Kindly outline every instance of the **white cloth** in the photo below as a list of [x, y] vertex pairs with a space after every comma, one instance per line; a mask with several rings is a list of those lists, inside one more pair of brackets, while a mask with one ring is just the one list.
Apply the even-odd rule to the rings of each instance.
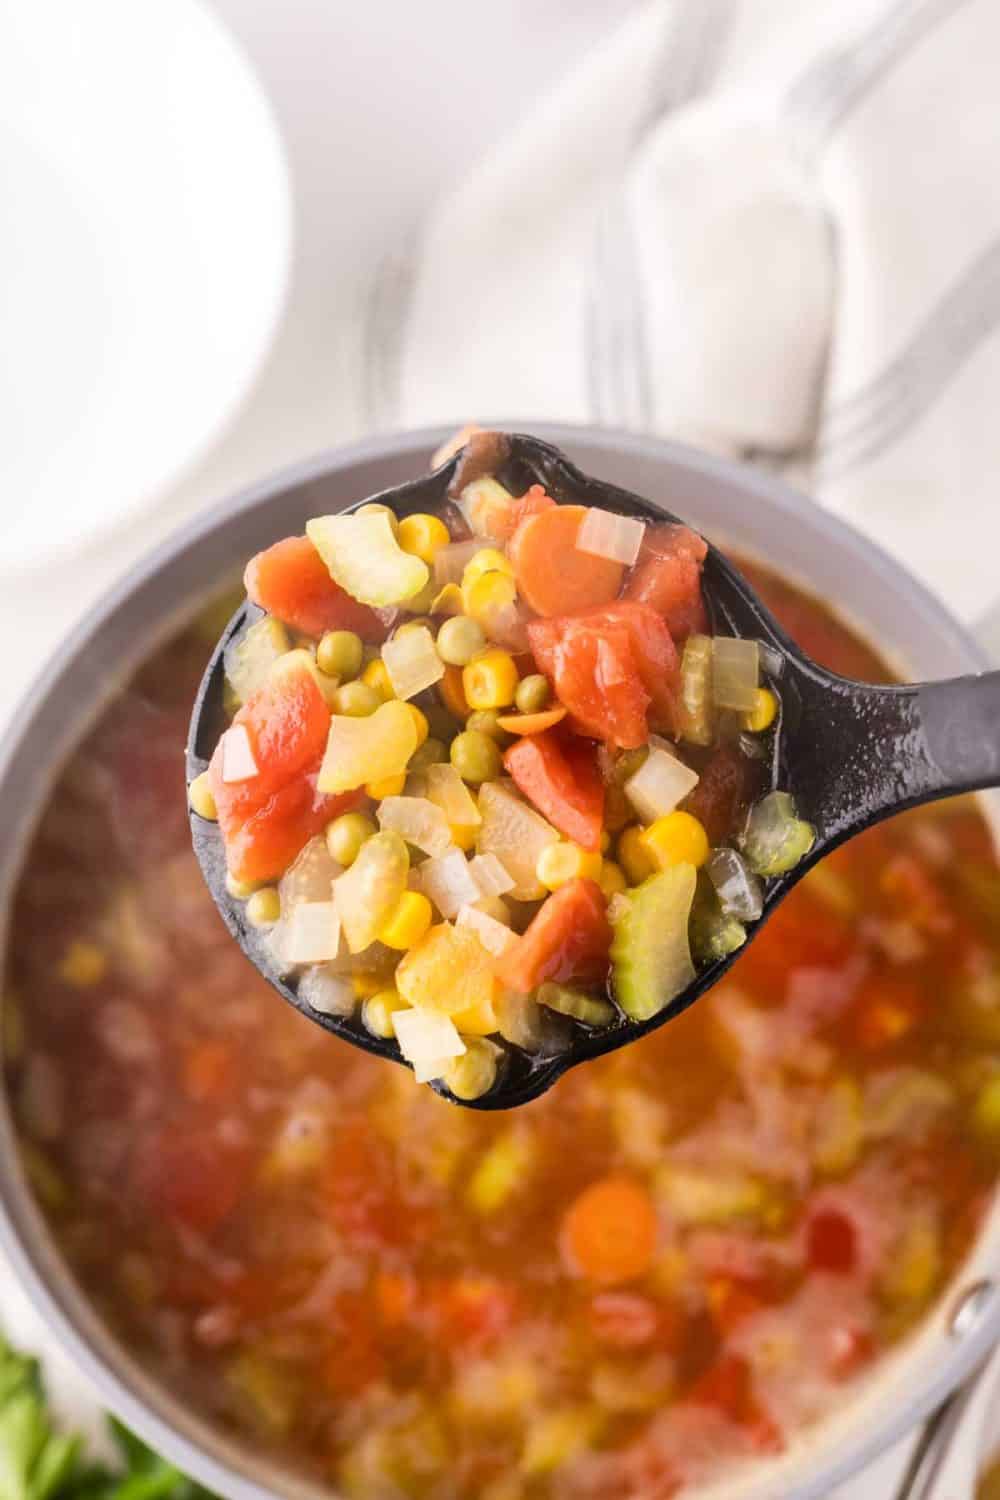
[[995, 492], [1000, 461], [1000, 196], [999, 3], [989, 0], [650, 0], [548, 96], [525, 98], [509, 86], [518, 125], [433, 211], [377, 278], [368, 352], [369, 424], [381, 428], [461, 419], [587, 421], [654, 432], [768, 463], [891, 549], [969, 621], [997, 599]]

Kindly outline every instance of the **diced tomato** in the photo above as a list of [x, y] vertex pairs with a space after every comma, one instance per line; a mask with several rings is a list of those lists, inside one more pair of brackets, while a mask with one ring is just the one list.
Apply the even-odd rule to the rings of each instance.
[[530, 993], [546, 980], [598, 982], [606, 977], [612, 930], [606, 914], [606, 900], [599, 886], [592, 880], [577, 878], [558, 888], [543, 904], [524, 933], [510, 949], [499, 965], [498, 972], [502, 982], [519, 993]]
[[677, 650], [660, 616], [646, 606], [622, 601], [579, 613], [529, 622], [528, 637], [538, 666], [551, 679], [556, 696], [585, 731], [622, 748], [635, 748], [647, 741], [649, 728], [673, 729], [678, 679]]
[[146, 1200], [154, 1220], [164, 1218], [176, 1225], [202, 1233], [211, 1233], [228, 1217], [242, 1196], [249, 1164], [245, 1153], [221, 1146], [204, 1133], [193, 1130], [181, 1133], [172, 1128], [166, 1128], [139, 1146], [134, 1163], [134, 1171], [139, 1191]]
[[604, 806], [604, 787], [592, 748], [587, 743], [570, 741], [550, 731], [522, 737], [505, 754], [504, 763], [518, 788], [558, 830], [588, 851], [600, 851]]
[[848, 1217], [834, 1209], [825, 1209], [814, 1214], [808, 1222], [806, 1234], [807, 1253], [810, 1265], [814, 1268], [840, 1274], [846, 1274], [852, 1271], [857, 1263], [857, 1239], [853, 1224]]
[[385, 1362], [378, 1343], [377, 1331], [365, 1300], [351, 1294], [345, 1294], [337, 1299], [334, 1315], [334, 1342], [323, 1367], [324, 1385], [335, 1397], [353, 1397], [383, 1375]]
[[755, 781], [759, 773], [755, 765], [732, 746], [721, 745], [714, 750], [700, 775], [699, 782], [682, 806], [703, 824], [710, 842], [714, 845], [723, 841], [732, 829], [737, 827], [740, 814], [747, 810], [752, 799]]
[[318, 792], [316, 785], [317, 767], [274, 793], [260, 806], [248, 813], [241, 808], [231, 809], [225, 795], [216, 797], [219, 822], [225, 844], [228, 869], [235, 878], [251, 884], [278, 879], [310, 840], [320, 832], [332, 818], [361, 805], [365, 799], [362, 789], [333, 796]]
[[682, 642], [689, 634], [708, 631], [708, 619], [701, 588], [701, 572], [708, 547], [703, 538], [685, 526], [670, 524], [647, 529], [639, 556], [623, 591], [623, 598], [650, 606], [662, 616], [673, 638]]
[[262, 609], [303, 634], [317, 639], [330, 630], [350, 630], [369, 643], [382, 643], [389, 633], [390, 618], [355, 600], [334, 581], [321, 557], [307, 537], [295, 536], [284, 539], [254, 556], [246, 567], [244, 580], [248, 597]]

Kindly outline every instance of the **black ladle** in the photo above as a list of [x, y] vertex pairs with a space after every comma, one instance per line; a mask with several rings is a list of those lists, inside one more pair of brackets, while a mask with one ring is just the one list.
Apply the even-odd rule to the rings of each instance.
[[[763, 916], [747, 930], [751, 942], [777, 905], [815, 863], [848, 838], [888, 816], [927, 801], [1000, 784], [1000, 671], [925, 684], [871, 685], [839, 678], [804, 655], [768, 611], [745, 578], [716, 547], [709, 545], [702, 583], [715, 634], [755, 638], [782, 656], [777, 684], [782, 709], [772, 736], [771, 785], [793, 793], [799, 814], [815, 826], [817, 837], [812, 850], [790, 874], [766, 880]], [[600, 1032], [576, 1027], [568, 1050], [539, 1058], [505, 1043], [506, 1056], [493, 1089], [468, 1107], [491, 1110], [519, 1105], [541, 1095], [566, 1069], [637, 1040], [687, 1008], [728, 970], [740, 951], [701, 970], [694, 982], [653, 1019], [639, 1024], [621, 1019]], [[245, 922], [243, 906], [227, 894], [224, 852], [218, 826], [191, 814], [193, 843], [205, 880], [229, 930], [253, 963], [284, 999], [317, 1024], [366, 1051], [402, 1063], [396, 1042], [377, 1039], [364, 1029], [357, 1014], [349, 1020], [318, 1013], [297, 997], [295, 981], [270, 968], [262, 947]], [[555, 447], [528, 436], [514, 435], [504, 442], [503, 480], [518, 494], [537, 481], [559, 502], [595, 505], [656, 523], [678, 519], [634, 494], [584, 475]], [[197, 695], [189, 733], [187, 771], [189, 781], [203, 771], [228, 721], [223, 704], [225, 648], [256, 612], [248, 602], [233, 616], [213, 653]], [[460, 453], [432, 474], [356, 503], [384, 502], [399, 515], [436, 509], [447, 502], [464, 455]], [[454, 1099], [443, 1085], [434, 1085], [445, 1098]]]

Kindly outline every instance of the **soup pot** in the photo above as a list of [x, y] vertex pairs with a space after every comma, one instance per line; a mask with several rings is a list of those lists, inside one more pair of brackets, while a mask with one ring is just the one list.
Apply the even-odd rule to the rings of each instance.
[[[267, 480], [200, 517], [145, 561], [78, 628], [22, 707], [0, 757], [0, 805], [4, 837], [0, 857], [0, 938], [24, 853], [59, 768], [101, 709], [141, 660], [219, 587], [238, 576], [240, 561], [280, 536], [302, 529], [305, 520], [405, 480], [426, 467], [443, 433], [424, 431], [370, 441], [316, 458]], [[986, 664], [975, 641], [917, 581], [858, 533], [766, 475], [660, 441], [602, 431], [545, 425], [539, 434], [564, 448], [583, 469], [666, 505], [719, 542], [761, 559], [826, 599], [865, 632], [909, 675], [932, 678], [979, 670]], [[994, 1210], [974, 1248], [919, 1331], [878, 1365], [869, 1382], [780, 1458], [751, 1467], [742, 1480], [727, 1479], [724, 1500], [806, 1500], [823, 1495], [936, 1409], [976, 1366], [1000, 1336], [1000, 1211]], [[33, 1300], [72, 1358], [91, 1376], [107, 1406], [177, 1465], [232, 1500], [318, 1495], [320, 1490], [208, 1426], [156, 1383], [110, 1333], [73, 1279], [31, 1196], [20, 1168], [10, 1111], [0, 1103], [0, 1235]]]

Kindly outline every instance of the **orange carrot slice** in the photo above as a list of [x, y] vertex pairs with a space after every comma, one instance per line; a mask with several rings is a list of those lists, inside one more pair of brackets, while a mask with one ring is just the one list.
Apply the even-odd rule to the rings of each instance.
[[608, 1177], [591, 1184], [573, 1202], [564, 1217], [560, 1245], [563, 1258], [571, 1273], [605, 1285], [617, 1284], [643, 1275], [652, 1263], [657, 1241], [657, 1217], [650, 1194], [641, 1184], [628, 1177]]
[[499, 715], [497, 720], [498, 726], [508, 733], [516, 735], [531, 735], [540, 733], [558, 724], [566, 715], [567, 711], [563, 706], [530, 714]]
[[508, 551], [520, 595], [535, 613], [545, 616], [570, 613], [609, 603], [618, 596], [625, 570], [620, 563], [577, 550], [576, 539], [587, 508], [582, 506], [562, 505], [543, 510], [522, 520], [510, 542]]

